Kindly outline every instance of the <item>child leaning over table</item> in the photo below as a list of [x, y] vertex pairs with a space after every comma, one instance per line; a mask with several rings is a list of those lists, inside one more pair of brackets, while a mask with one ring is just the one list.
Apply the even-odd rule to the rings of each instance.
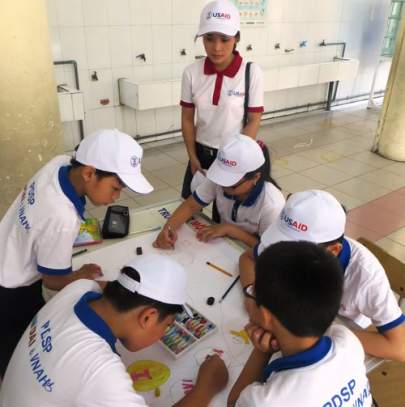
[[372, 402], [364, 361], [365, 354], [360, 342], [350, 330], [340, 325], [330, 325], [336, 316], [339, 308], [343, 289], [342, 270], [336, 258], [322, 247], [312, 243], [300, 241], [276, 243], [263, 251], [256, 264], [256, 282], [244, 288], [250, 321], [246, 328], [254, 346], [254, 350], [233, 387], [228, 399], [228, 406], [255, 406], [284, 407], [297, 406], [350, 407], [359, 405], [369, 407]]
[[[71, 283], [46, 304], [36, 315], [20, 340], [8, 366], [0, 392], [0, 407], [74, 407], [147, 407], [143, 397], [134, 391], [132, 381], [115, 349], [117, 338], [130, 352], [135, 352], [153, 344], [161, 338], [168, 326], [174, 322], [175, 314], [188, 309], [185, 305], [187, 281], [186, 273], [182, 266], [167, 256], [156, 254], [141, 255], [123, 268], [117, 280], [107, 284], [103, 293], [97, 282], [84, 279]], [[201, 365], [194, 388], [182, 399], [176, 403], [176, 407], [206, 407], [210, 401], [227, 384], [228, 374], [224, 362], [217, 356], [211, 356]]]

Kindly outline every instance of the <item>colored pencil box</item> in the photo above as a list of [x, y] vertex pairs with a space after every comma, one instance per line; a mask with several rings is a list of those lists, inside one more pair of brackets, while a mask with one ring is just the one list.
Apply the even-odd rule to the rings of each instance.
[[189, 317], [185, 312], [177, 315], [173, 324], [167, 328], [163, 337], [161, 338], [160, 343], [170, 354], [176, 358], [178, 358], [190, 349], [193, 345], [198, 343], [216, 331], [217, 327], [214, 323], [193, 308], [189, 306], [193, 313], [193, 318]]

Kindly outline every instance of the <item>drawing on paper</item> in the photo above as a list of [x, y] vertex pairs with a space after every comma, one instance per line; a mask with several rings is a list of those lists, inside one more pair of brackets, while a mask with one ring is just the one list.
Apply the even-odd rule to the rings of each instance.
[[160, 386], [166, 383], [170, 376], [170, 369], [165, 365], [163, 363], [151, 360], [139, 360], [129, 366], [127, 370], [133, 382], [133, 387], [136, 391], [143, 392], [147, 392], [153, 390], [155, 391], [155, 396], [158, 397], [160, 396]]

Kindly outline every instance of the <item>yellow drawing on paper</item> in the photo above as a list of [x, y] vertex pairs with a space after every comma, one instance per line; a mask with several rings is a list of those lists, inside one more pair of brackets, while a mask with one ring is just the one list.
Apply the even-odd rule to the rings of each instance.
[[231, 330], [230, 333], [236, 337], [240, 337], [243, 341], [245, 344], [249, 344], [249, 338], [247, 333], [245, 329], [243, 329], [240, 331]]
[[130, 365], [127, 370], [133, 382], [133, 388], [137, 391], [142, 392], [146, 392], [154, 390], [155, 396], [158, 397], [160, 396], [160, 387], [169, 379], [170, 375], [170, 369], [165, 365], [159, 362], [151, 360], [139, 360]]

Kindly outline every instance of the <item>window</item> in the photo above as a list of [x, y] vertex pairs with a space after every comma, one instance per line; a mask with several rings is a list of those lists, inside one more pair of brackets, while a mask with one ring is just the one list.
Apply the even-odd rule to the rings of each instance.
[[396, 38], [401, 18], [401, 14], [403, 9], [405, 9], [404, 4], [405, 0], [392, 0], [390, 13], [384, 38], [383, 47], [381, 55], [384, 56], [392, 56], [394, 51]]

